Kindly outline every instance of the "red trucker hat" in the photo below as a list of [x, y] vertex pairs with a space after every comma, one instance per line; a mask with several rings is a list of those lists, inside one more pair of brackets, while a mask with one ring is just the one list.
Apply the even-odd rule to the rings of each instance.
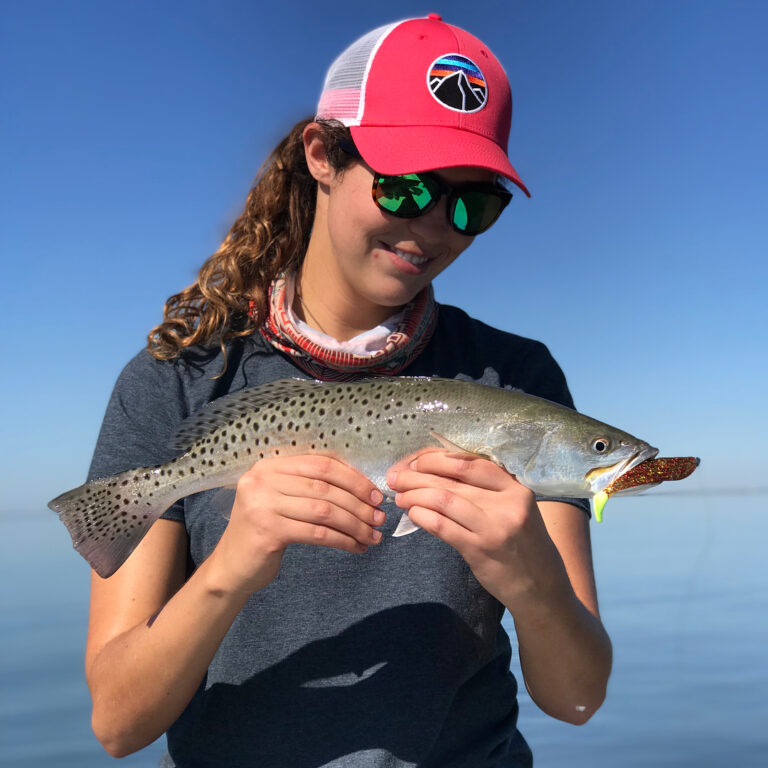
[[484, 167], [510, 180], [531, 196], [506, 155], [512, 111], [510, 86], [504, 69], [485, 44], [466, 31], [443, 22], [436, 13], [425, 18], [404, 20], [375, 29], [354, 42], [332, 64], [327, 74], [316, 115], [316, 119], [336, 119], [350, 128], [355, 145], [366, 162], [378, 173], [393, 175], [460, 166]]

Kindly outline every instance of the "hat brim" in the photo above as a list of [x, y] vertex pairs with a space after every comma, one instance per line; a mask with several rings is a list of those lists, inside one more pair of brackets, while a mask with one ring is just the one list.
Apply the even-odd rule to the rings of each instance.
[[483, 136], [463, 130], [441, 126], [352, 126], [350, 130], [356, 147], [367, 164], [378, 173], [394, 175], [454, 167], [475, 167], [490, 170], [510, 180], [530, 198], [530, 193], [509, 161], [506, 152], [495, 142]]

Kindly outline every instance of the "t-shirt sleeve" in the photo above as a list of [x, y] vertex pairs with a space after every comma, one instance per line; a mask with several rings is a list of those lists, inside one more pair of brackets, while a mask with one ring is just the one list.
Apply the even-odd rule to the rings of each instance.
[[[189, 414], [183, 386], [176, 365], [171, 361], [159, 361], [143, 350], [127, 364], [119, 376], [108, 403], [94, 452], [88, 476], [89, 480], [112, 475], [133, 468], [159, 465], [175, 457], [179, 453], [169, 447], [169, 443], [180, 422]], [[166, 519], [184, 520], [183, 503], [177, 502], [161, 516]]]

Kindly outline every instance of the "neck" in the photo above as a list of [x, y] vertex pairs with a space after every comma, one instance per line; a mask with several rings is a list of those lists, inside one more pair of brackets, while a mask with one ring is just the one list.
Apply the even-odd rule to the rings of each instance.
[[363, 302], [346, 284], [341, 275], [329, 274], [329, 267], [313, 257], [311, 247], [307, 252], [301, 268], [296, 278], [296, 289], [293, 302], [293, 309], [297, 316], [311, 327], [339, 341], [346, 341], [382, 323], [401, 308], [389, 307]]

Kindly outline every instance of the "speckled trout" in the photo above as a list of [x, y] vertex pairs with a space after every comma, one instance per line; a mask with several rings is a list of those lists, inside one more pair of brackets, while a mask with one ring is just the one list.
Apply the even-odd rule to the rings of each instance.
[[[521, 483], [540, 495], [590, 499], [635, 465], [657, 454], [657, 449], [631, 435], [568, 408], [524, 393], [454, 379], [387, 377], [346, 384], [294, 379], [281, 380], [221, 397], [182, 423], [172, 443], [182, 454], [166, 464], [133, 469], [111, 477], [94, 480], [54, 499], [49, 505], [69, 529], [74, 546], [102, 578], [111, 575], [122, 565], [154, 522], [176, 501], [191, 494], [220, 487], [233, 487], [254, 462], [266, 457], [312, 453], [332, 454], [363, 473], [390, 499], [393, 495], [385, 480], [388, 467], [421, 448], [438, 446], [486, 457], [516, 476]], [[393, 534], [397, 536], [417, 530], [406, 514]]]

